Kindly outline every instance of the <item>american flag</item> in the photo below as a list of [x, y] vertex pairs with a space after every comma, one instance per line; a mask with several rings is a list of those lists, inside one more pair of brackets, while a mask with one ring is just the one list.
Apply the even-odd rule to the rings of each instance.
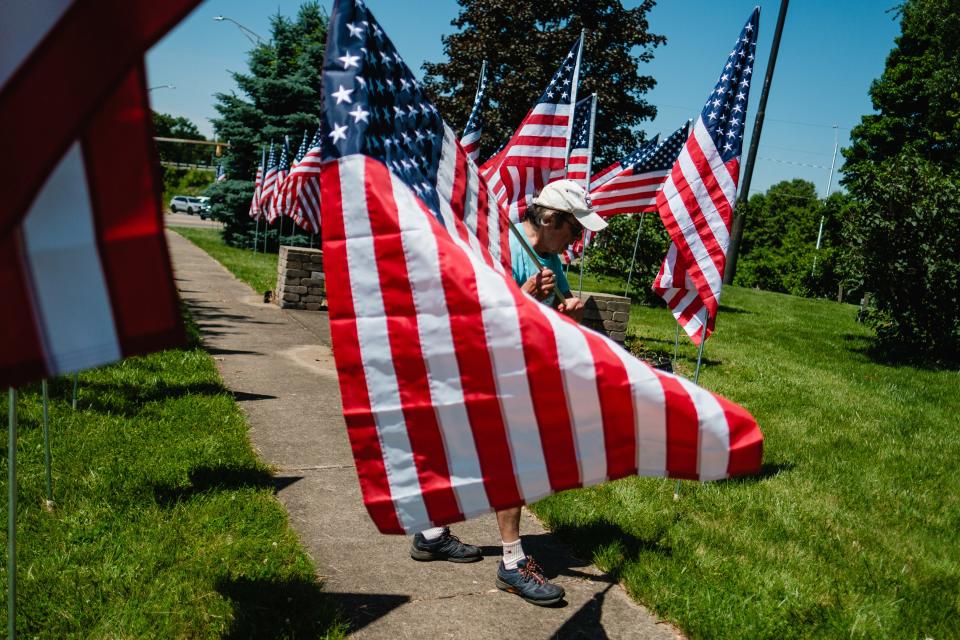
[[537, 102], [524, 119], [506, 146], [480, 168], [501, 207], [507, 207], [511, 221], [518, 222], [535, 195], [550, 181], [564, 177], [571, 133], [573, 110], [576, 100], [583, 39], [582, 34], [571, 49]]
[[[305, 129], [299, 148], [290, 161], [288, 170], [281, 178], [281, 173], [278, 168], [278, 180], [274, 198], [276, 207], [280, 214], [288, 216], [296, 221], [297, 217], [296, 213], [298, 190], [301, 184], [289, 182], [299, 162], [306, 154], [308, 142], [308, 134]], [[281, 164], [283, 161], [283, 154], [281, 154]]]
[[310, 147], [309, 146], [310, 139], [307, 130], [304, 130], [300, 146], [299, 146], [297, 151], [291, 164], [291, 172], [295, 169], [297, 165], [303, 158]]
[[290, 170], [291, 154], [289, 148], [289, 140], [288, 136], [284, 136], [280, 157], [277, 164], [276, 179], [271, 207], [271, 211], [274, 218], [284, 215], [288, 215], [287, 207], [288, 203], [283, 200], [284, 188], [284, 183]]
[[700, 344], [705, 315], [707, 336], [712, 332], [717, 314], [738, 182], [749, 91], [755, 55], [760, 10], [757, 6], [746, 23], [684, 147], [657, 197], [657, 210], [673, 241], [653, 286], [654, 290], [665, 299], [676, 319], [694, 343]]
[[519, 291], [510, 274], [510, 249], [490, 260], [500, 245], [489, 238], [505, 238], [506, 213], [492, 209], [489, 224], [472, 224], [476, 215], [459, 215], [487, 190], [452, 130], [445, 125], [370, 12], [357, 0], [336, 0], [330, 20], [324, 70], [325, 107], [333, 158], [323, 164], [323, 242], [334, 353], [338, 369], [344, 413], [365, 504], [378, 529], [386, 533], [407, 533], [536, 500], [553, 492], [635, 474], [710, 479], [757, 472], [760, 466], [762, 435], [747, 411], [682, 379], [649, 368], [609, 340], [568, 320]]
[[[591, 173], [596, 106], [597, 94], [593, 94], [589, 97], [577, 102], [574, 112], [574, 117], [566, 177], [576, 181], [589, 190], [588, 179]], [[580, 256], [592, 237], [592, 232], [584, 230], [581, 236], [561, 254], [561, 258], [568, 264]]]
[[0, 2], [4, 53], [0, 57], [0, 137], [4, 144], [0, 165], [5, 181], [4, 196], [0, 201], [0, 297], [6, 311], [0, 314], [0, 386], [17, 386], [48, 377], [101, 365], [122, 358], [182, 344], [182, 327], [159, 202], [160, 189], [153, 168], [157, 166], [143, 59], [144, 52], [193, 8], [197, 0], [173, 0], [165, 3], [95, 1], [50, 3]]
[[595, 189], [599, 187], [622, 171], [624, 167], [628, 167], [634, 164], [657, 147], [659, 139], [659, 134], [656, 134], [653, 139], [644, 143], [637, 149], [592, 176], [590, 183], [591, 189]]
[[483, 60], [478, 85], [472, 109], [460, 141], [460, 143], [472, 161], [477, 162], [479, 153], [483, 122], [482, 114], [486, 87], [486, 76], [487, 62]]
[[655, 210], [657, 194], [674, 164], [688, 135], [690, 122], [687, 122], [656, 147], [650, 150], [633, 163], [622, 167], [620, 171], [590, 192], [591, 200], [598, 214], [605, 217], [621, 214], [648, 212]]
[[289, 215], [299, 227], [315, 234], [320, 232], [321, 208], [321, 193], [320, 184], [321, 166], [323, 158], [330, 155], [324, 152], [321, 129], [318, 129], [307, 149], [291, 171], [284, 184], [285, 200], [291, 203]]
[[261, 194], [263, 183], [263, 178], [267, 160], [266, 151], [266, 147], [262, 145], [261, 154], [261, 163], [257, 168], [254, 185], [253, 193], [249, 210], [250, 217], [258, 221], [263, 217], [263, 212], [261, 208]]
[[277, 167], [275, 154], [274, 143], [271, 142], [268, 158], [265, 167], [263, 181], [260, 193], [259, 203], [261, 212], [265, 217], [267, 223], [272, 224], [279, 215], [273, 208], [273, 202], [277, 184]]
[[596, 93], [589, 97], [576, 103], [574, 117], [566, 177], [576, 181], [589, 191], [587, 182], [591, 171], [594, 133], [593, 126], [595, 121], [596, 103]]

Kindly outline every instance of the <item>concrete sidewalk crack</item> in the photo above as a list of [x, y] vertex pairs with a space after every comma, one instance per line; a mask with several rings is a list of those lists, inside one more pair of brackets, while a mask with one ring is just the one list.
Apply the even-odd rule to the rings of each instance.
[[356, 465], [350, 464], [342, 464], [338, 465], [322, 465], [298, 467], [286, 467], [277, 469], [277, 473], [293, 472], [300, 471], [315, 471], [324, 470], [347, 469], [354, 469]]

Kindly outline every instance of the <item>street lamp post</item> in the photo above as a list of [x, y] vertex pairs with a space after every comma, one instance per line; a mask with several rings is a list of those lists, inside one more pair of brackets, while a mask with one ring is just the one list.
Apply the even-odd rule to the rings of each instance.
[[221, 15], [213, 17], [214, 20], [219, 22], [228, 21], [232, 23], [239, 28], [244, 35], [255, 45], [261, 45], [264, 39], [260, 35], [233, 19], [229, 17]]
[[161, 85], [150, 87], [149, 87], [148, 91], [152, 91], [158, 89], [176, 89], [175, 85], [169, 84], [164, 84], [166, 85]]

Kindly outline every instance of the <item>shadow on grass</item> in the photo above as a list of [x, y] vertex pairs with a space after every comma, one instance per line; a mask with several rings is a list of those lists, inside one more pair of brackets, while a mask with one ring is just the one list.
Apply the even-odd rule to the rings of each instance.
[[[620, 573], [627, 563], [638, 558], [643, 553], [654, 553], [670, 557], [674, 550], [663, 541], [665, 536], [658, 532], [653, 536], [643, 538], [626, 531], [621, 526], [602, 519], [590, 523], [574, 525], [561, 524], [555, 527], [551, 533], [569, 545], [578, 557], [593, 558], [599, 554], [604, 557], [608, 566], [604, 576], [592, 576], [580, 572], [560, 571], [568, 574], [600, 581], [617, 583], [620, 579]], [[589, 561], [581, 561], [583, 566], [590, 564]], [[527, 545], [526, 535], [524, 539], [525, 549]]]
[[317, 638], [324, 635], [338, 624], [338, 614], [333, 595], [324, 593], [319, 583], [302, 579], [278, 580], [239, 578], [225, 578], [217, 582], [215, 589], [232, 602], [234, 615], [232, 623], [222, 638], [231, 639]]
[[196, 495], [217, 491], [228, 491], [246, 488], [269, 488], [276, 493], [300, 480], [299, 476], [275, 477], [265, 470], [256, 468], [228, 467], [198, 467], [189, 472], [189, 484], [185, 486], [165, 484], [154, 486], [154, 496], [157, 503], [168, 507], [187, 500]]
[[717, 481], [726, 484], [748, 484], [766, 481], [777, 477], [782, 473], [792, 471], [796, 465], [790, 462], [774, 463], [769, 462], [761, 464], [761, 470], [756, 474], [744, 476], [740, 476]]
[[[145, 403], [160, 402], [194, 395], [207, 396], [230, 394], [221, 384], [203, 382], [184, 384], [169, 384], [160, 380], [148, 386], [144, 384], [137, 385], [114, 383], [86, 382], [80, 384], [78, 398], [78, 408], [101, 413], [117, 414], [129, 417], [143, 413]], [[63, 384], [70, 389], [61, 393], [67, 398], [72, 391], [72, 382]]]
[[905, 348], [891, 349], [882, 347], [870, 336], [849, 333], [842, 336], [843, 340], [848, 343], [848, 351], [867, 357], [873, 364], [894, 368], [910, 368], [927, 371], [957, 370], [960, 365], [960, 354], [939, 354], [937, 359], [919, 352]]

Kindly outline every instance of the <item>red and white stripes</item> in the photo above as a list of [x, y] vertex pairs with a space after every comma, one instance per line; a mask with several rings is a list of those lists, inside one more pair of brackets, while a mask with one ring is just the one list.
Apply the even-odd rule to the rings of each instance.
[[657, 194], [663, 184], [668, 171], [650, 171], [639, 174], [635, 174], [629, 169], [606, 181], [600, 186], [591, 190], [590, 194], [592, 203], [597, 213], [605, 217], [624, 214], [650, 212], [655, 210]]
[[0, 314], [0, 384], [7, 386], [105, 364], [123, 357], [174, 346], [182, 341], [178, 304], [163, 231], [163, 216], [156, 199], [155, 165], [143, 68], [138, 65], [86, 123], [83, 131], [53, 167], [19, 225], [0, 234], [0, 286], [8, 312]]
[[[662, 296], [669, 294], [668, 305], [693, 341], [699, 344], [702, 319], [692, 320], [703, 307], [708, 317], [707, 336], [711, 332], [718, 308], [739, 173], [739, 157], [735, 157], [724, 164], [701, 116], [697, 121], [657, 199], [657, 210], [673, 242], [653, 288]], [[693, 301], [694, 292], [699, 301]]]
[[321, 200], [320, 183], [321, 161], [322, 151], [320, 147], [314, 147], [309, 150], [290, 172], [283, 184], [280, 198], [285, 212], [298, 226], [312, 233], [319, 233], [320, 229]]
[[[365, 503], [381, 532], [409, 532], [536, 500], [553, 492], [638, 473], [709, 480], [758, 471], [763, 438], [753, 420], [744, 410], [683, 380], [647, 367], [604, 337], [583, 328], [526, 296], [487, 254], [496, 243], [484, 242], [480, 253], [455, 223], [442, 225], [401, 181], [374, 159], [352, 155], [324, 165], [322, 183], [325, 212], [323, 239], [333, 341], [347, 423]], [[454, 220], [473, 219], [453, 213]]]

